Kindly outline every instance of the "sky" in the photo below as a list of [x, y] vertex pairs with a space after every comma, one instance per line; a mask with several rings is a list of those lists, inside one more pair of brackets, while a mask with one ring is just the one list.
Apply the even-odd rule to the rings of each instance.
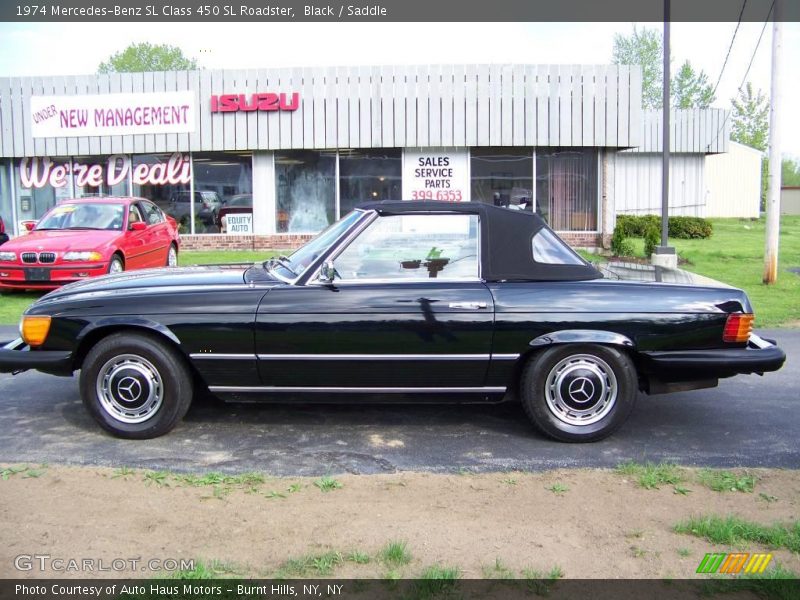
[[[99, 63], [133, 42], [176, 45], [205, 68], [247, 68], [468, 63], [531, 64], [610, 64], [614, 33], [630, 34], [634, 23], [258, 23], [201, 24], [152, 23], [145, 27], [136, 23], [0, 23], [0, 76], [76, 75], [94, 73]], [[671, 36], [673, 73], [687, 58], [697, 70], [705, 70], [713, 84], [718, 80], [736, 23], [673, 23]], [[783, 24], [782, 128], [783, 154], [800, 159], [800, 80], [796, 66], [800, 61], [800, 23]], [[729, 109], [755, 49], [764, 23], [742, 23], [720, 82], [714, 106]], [[769, 23], [757, 51], [748, 77], [755, 87], [770, 95], [770, 62], [772, 27]], [[662, 23], [641, 23], [636, 25], [662, 29]]]

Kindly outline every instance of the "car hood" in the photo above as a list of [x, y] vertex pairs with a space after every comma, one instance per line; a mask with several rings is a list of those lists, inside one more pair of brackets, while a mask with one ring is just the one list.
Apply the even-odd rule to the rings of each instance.
[[64, 252], [74, 250], [84, 251], [97, 249], [111, 243], [121, 235], [122, 231], [110, 230], [87, 230], [51, 230], [33, 231], [28, 234], [17, 237], [4, 244], [4, 250], [20, 252], [31, 251], [47, 251]]
[[173, 268], [146, 269], [93, 278], [69, 284], [46, 295], [42, 300], [54, 300], [79, 294], [89, 294], [140, 290], [151, 294], [156, 289], [165, 289], [181, 287], [199, 287], [245, 285], [244, 273], [248, 267], [238, 265], [236, 266], [204, 266]]
[[613, 280], [634, 281], [645, 283], [661, 283], [720, 288], [732, 288], [732, 286], [704, 276], [681, 269], [671, 269], [642, 263], [624, 262], [608, 262], [594, 265], [601, 271], [605, 279]]

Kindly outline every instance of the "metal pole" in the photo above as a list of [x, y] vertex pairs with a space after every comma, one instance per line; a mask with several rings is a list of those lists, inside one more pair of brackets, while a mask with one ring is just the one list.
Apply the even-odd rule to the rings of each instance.
[[661, 247], [665, 249], [668, 245], [668, 210], [669, 188], [670, 140], [670, 0], [664, 0], [664, 24], [663, 47], [663, 98], [662, 121], [662, 137], [663, 141], [662, 152], [662, 215]]
[[781, 0], [774, 0], [771, 73], [770, 121], [769, 136], [769, 161], [768, 190], [766, 202], [766, 221], [765, 254], [763, 284], [773, 284], [777, 281], [780, 216], [780, 193], [782, 173], [780, 128], [779, 119], [781, 104], [780, 78], [782, 30], [781, 15]]

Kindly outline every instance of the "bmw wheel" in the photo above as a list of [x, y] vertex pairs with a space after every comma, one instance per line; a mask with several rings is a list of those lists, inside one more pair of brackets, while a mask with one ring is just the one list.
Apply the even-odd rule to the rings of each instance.
[[588, 442], [603, 439], [615, 431], [627, 420], [634, 406], [638, 388], [635, 368], [629, 356], [620, 350], [604, 346], [567, 344], [551, 347], [534, 356], [525, 367], [521, 382], [521, 400], [527, 414], [536, 427], [550, 437], [567, 442]]
[[170, 431], [185, 415], [191, 403], [193, 391], [192, 379], [184, 360], [176, 351], [153, 335], [129, 332], [110, 335], [98, 342], [87, 355], [81, 369], [79, 386], [84, 405], [100, 426], [118, 437], [134, 439], [145, 439], [157, 437]]
[[166, 267], [178, 267], [178, 254], [176, 246], [173, 244], [171, 244], [168, 251]]
[[120, 273], [124, 271], [124, 264], [122, 259], [119, 255], [115, 254], [112, 258], [108, 268], [108, 273], [111, 274]]

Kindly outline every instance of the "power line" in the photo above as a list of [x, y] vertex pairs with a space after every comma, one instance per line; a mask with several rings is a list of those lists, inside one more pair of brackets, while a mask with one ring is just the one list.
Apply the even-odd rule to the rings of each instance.
[[735, 29], [725, 58], [716, 83], [713, 89], [712, 96], [714, 98], [726, 67], [733, 45], [740, 26], [742, 17], [748, 0], [744, 0], [740, 11]]
[[[774, 9], [775, 0], [773, 0], [766, 18], [757, 42], [750, 59], [747, 69], [737, 90], [737, 92], [741, 92], [744, 86], [758, 50], [767, 25]], [[733, 110], [729, 110], [726, 116], [712, 141], [707, 145], [706, 150], [709, 151], [711, 146], [716, 142], [720, 134], [725, 127], [729, 118]]]

